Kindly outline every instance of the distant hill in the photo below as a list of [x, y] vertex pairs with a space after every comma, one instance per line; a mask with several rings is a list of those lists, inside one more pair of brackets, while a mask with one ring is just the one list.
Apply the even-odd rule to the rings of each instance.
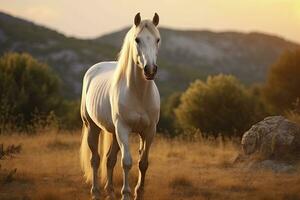
[[[235, 75], [245, 83], [262, 82], [265, 78], [268, 68], [278, 57], [284, 50], [299, 48], [299, 44], [293, 43], [279, 37], [258, 33], [219, 32], [203, 31], [183, 31], [160, 28], [162, 39], [162, 47], [160, 53], [160, 61], [168, 65], [168, 76], [176, 75], [185, 76], [190, 80], [198, 77], [203, 78], [210, 74], [222, 73]], [[120, 48], [121, 42], [128, 29], [124, 29], [98, 38], [97, 41]]]
[[[247, 84], [258, 82], [262, 82], [265, 78], [268, 68], [278, 57], [284, 51], [290, 49], [300, 48], [299, 44], [288, 41], [280, 37], [259, 33], [220, 32], [204, 31], [183, 31], [161, 28], [162, 44], [159, 55], [159, 74], [157, 82], [162, 95], [165, 96], [176, 90], [181, 90], [187, 87], [189, 82], [197, 78], [205, 79], [207, 75], [221, 73], [232, 74], [236, 76], [243, 82]], [[97, 38], [88, 40], [84, 40], [65, 36], [62, 34], [31, 22], [5, 14], [0, 12], [0, 54], [9, 51], [28, 52], [38, 59], [48, 63], [61, 77], [65, 85], [66, 95], [70, 97], [78, 97], [81, 91], [82, 74], [94, 63], [107, 60], [115, 60], [117, 53], [122, 45], [122, 41], [128, 29], [128, 28]]]

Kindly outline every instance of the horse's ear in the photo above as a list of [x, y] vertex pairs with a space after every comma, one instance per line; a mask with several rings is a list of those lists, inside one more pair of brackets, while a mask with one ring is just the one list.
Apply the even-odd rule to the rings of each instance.
[[157, 13], [155, 13], [155, 14], [152, 21], [155, 26], [157, 26], [159, 23], [159, 17]]
[[140, 22], [141, 22], [141, 18], [140, 13], [137, 13], [134, 19], [134, 22], [135, 26], [139, 26]]

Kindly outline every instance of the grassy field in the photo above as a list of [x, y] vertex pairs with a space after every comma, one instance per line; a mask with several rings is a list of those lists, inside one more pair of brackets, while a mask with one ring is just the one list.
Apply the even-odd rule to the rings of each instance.
[[[189, 142], [177, 139], [173, 140], [157, 137], [151, 149], [150, 166], [147, 174], [145, 200], [163, 200], [172, 199], [181, 200], [198, 199], [285, 199], [289, 200], [300, 199], [300, 172], [275, 174], [269, 171], [247, 171], [240, 169], [232, 164], [239, 151], [239, 147], [230, 141], [222, 142], [217, 140], [211, 141], [207, 140], [194, 142]], [[0, 200], [6, 200], [10, 199], [31, 200], [73, 200], [90, 199], [89, 192], [89, 185], [84, 182], [79, 164], [80, 132], [73, 133], [49, 133], [35, 136], [17, 135], [0, 135], [0, 142], [5, 145], [22, 143], [22, 152], [12, 158], [0, 161], [2, 167], [0, 177]], [[131, 183], [133, 188], [137, 178], [137, 169], [136, 165], [138, 144], [137, 137], [132, 137], [132, 152], [134, 160], [134, 166], [131, 171]], [[117, 197], [120, 198], [121, 176], [121, 168], [118, 162], [115, 169], [115, 184]], [[17, 172], [11, 181], [3, 181], [4, 175], [9, 173], [5, 170], [17, 168]]]

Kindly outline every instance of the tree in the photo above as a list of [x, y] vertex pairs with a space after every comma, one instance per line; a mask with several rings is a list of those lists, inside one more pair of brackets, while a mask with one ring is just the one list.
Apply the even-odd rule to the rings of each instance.
[[235, 77], [228, 75], [209, 76], [206, 83], [200, 80], [197, 80], [191, 84], [189, 88], [181, 95], [180, 104], [175, 111], [177, 121], [183, 128], [194, 128], [199, 129], [203, 132], [217, 136], [220, 132], [224, 135], [229, 135], [240, 134], [251, 126], [251, 124], [263, 118], [265, 114], [265, 110], [263, 105], [257, 97], [251, 95]]
[[26, 53], [21, 54], [15, 53], [8, 53], [0, 58], [0, 114], [2, 123], [13, 123], [17, 126], [22, 126], [31, 122], [35, 115], [46, 115], [53, 111], [59, 109], [62, 99], [60, 93], [61, 82], [57, 75], [45, 64], [39, 62]]
[[282, 113], [282, 112], [293, 108], [293, 106], [300, 97], [300, 55], [300, 50], [293, 51], [288, 51], [284, 52], [277, 62], [272, 65], [270, 69], [265, 87], [265, 95], [267, 99], [273, 106], [273, 107], [277, 112]]

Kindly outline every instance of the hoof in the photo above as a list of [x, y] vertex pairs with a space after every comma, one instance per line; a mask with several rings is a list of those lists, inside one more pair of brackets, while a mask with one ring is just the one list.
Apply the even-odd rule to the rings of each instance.
[[104, 188], [106, 198], [104, 199], [107, 200], [115, 200], [116, 198], [113, 187], [108, 187]]
[[135, 191], [134, 200], [143, 200], [143, 197], [144, 193], [143, 189], [139, 189]]
[[100, 200], [100, 196], [94, 195], [92, 195], [92, 200]]
[[123, 194], [121, 200], [131, 200], [130, 194]]
[[110, 193], [110, 194], [106, 196], [105, 200], [116, 200], [116, 197], [114, 193]]
[[139, 194], [141, 195], [136, 194], [134, 198], [134, 200], [143, 200], [143, 195]]
[[143, 200], [143, 197], [141, 196], [136, 195], [134, 199], [135, 200]]
[[91, 191], [92, 200], [100, 200], [100, 193], [99, 189], [95, 188], [92, 188]]

